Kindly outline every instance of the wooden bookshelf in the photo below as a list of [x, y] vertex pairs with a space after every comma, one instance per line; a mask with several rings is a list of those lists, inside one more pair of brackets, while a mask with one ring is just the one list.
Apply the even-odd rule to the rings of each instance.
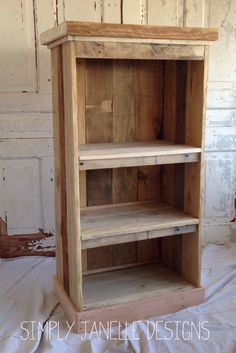
[[87, 23], [83, 22], [65, 22], [42, 34], [41, 41], [52, 50], [52, 72], [55, 168], [56, 246], [56, 264], [55, 293], [70, 320], [75, 322], [76, 332], [82, 332], [85, 328], [81, 322], [88, 321], [88, 328], [92, 328], [94, 322], [103, 324], [112, 319], [123, 323], [168, 313], [201, 303], [204, 299], [204, 291], [200, 284], [200, 257], [204, 162], [204, 126], [208, 46], [218, 38], [218, 30], [209, 28], [196, 28]]

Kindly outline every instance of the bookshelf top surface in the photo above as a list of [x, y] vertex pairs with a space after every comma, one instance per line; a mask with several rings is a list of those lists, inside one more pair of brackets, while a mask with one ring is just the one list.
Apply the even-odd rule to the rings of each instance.
[[214, 28], [186, 27], [161, 26], [153, 25], [117, 24], [88, 22], [70, 21], [66, 21], [41, 34], [41, 44], [48, 45], [55, 41], [65, 38], [67, 41], [71, 37], [76, 40], [82, 37], [88, 38], [91, 37], [95, 40], [101, 40], [101, 38], [126, 39], [135, 39], [138, 41], [149, 40], [151, 44], [157, 40], [169, 40], [175, 42], [182, 41], [186, 41], [186, 45], [190, 41], [197, 44], [204, 41], [204, 44], [209, 44], [218, 39], [218, 29]]

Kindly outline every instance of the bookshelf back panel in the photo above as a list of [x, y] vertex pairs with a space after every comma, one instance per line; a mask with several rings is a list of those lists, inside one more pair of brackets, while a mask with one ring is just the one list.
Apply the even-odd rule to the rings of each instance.
[[[197, 147], [201, 147], [202, 120], [202, 108], [193, 104], [197, 96], [202, 94], [201, 80], [196, 84], [203, 74], [203, 61], [134, 60], [88, 59], [77, 59], [79, 127], [79, 143], [98, 143], [144, 141], [150, 141], [163, 138], [178, 143], [187, 143]], [[187, 167], [183, 165], [169, 165], [165, 166], [148, 166], [84, 171], [80, 172], [80, 182], [81, 206], [88, 206], [157, 199], [161, 198], [180, 209], [184, 208], [185, 171]], [[136, 262], [152, 259], [153, 255], [152, 248], [158, 247], [158, 238], [151, 241], [116, 245], [84, 251], [84, 269], [88, 270], [103, 267], [110, 267], [129, 262]]]

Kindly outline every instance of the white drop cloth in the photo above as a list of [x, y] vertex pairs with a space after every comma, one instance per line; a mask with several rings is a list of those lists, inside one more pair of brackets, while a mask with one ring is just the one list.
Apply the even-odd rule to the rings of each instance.
[[[33, 257], [19, 258], [0, 262], [0, 353], [25, 353], [36, 352], [57, 353], [66, 352], [71, 353], [77, 352], [88, 353], [112, 352], [119, 353], [125, 352], [186, 353], [196, 352], [213, 353], [229, 353], [236, 352], [236, 243], [228, 247], [212, 245], [208, 246], [203, 250], [202, 269], [202, 284], [206, 289], [206, 298], [205, 303], [196, 307], [186, 309], [171, 315], [150, 319], [149, 323], [143, 322], [136, 323], [135, 327], [131, 325], [119, 333], [113, 328], [112, 339], [106, 339], [105, 334], [99, 340], [94, 333], [85, 339], [79, 335], [71, 333], [66, 337], [68, 330], [63, 312], [52, 293], [52, 279], [55, 269], [55, 259], [51, 258]], [[184, 336], [182, 331], [184, 322], [192, 323], [193, 327], [197, 327], [204, 322], [210, 333], [209, 339], [205, 340], [207, 331], [201, 331], [200, 339], [194, 330], [184, 329]], [[173, 338], [169, 340], [170, 336], [163, 324], [168, 321], [168, 327], [172, 328]], [[44, 334], [38, 327], [38, 323], [46, 323]], [[153, 336], [153, 327], [157, 320], [161, 321]], [[48, 330], [49, 325], [57, 325], [56, 329]], [[34, 331], [32, 331], [32, 321], [35, 321]], [[28, 334], [30, 339], [22, 340], [21, 336], [26, 338]], [[176, 321], [180, 322], [178, 330], [176, 326]], [[191, 339], [189, 339], [187, 332], [191, 332]], [[118, 333], [122, 339], [116, 340]], [[147, 331], [147, 324], [151, 330]], [[161, 339], [165, 337], [169, 339]]]

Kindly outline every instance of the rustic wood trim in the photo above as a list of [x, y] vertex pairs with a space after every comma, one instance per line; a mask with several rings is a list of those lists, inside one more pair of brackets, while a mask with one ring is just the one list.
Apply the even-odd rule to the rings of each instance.
[[52, 71], [53, 106], [53, 120], [54, 142], [54, 169], [55, 191], [55, 210], [56, 252], [56, 271], [58, 279], [63, 283], [67, 293], [69, 292], [68, 257], [67, 235], [66, 194], [65, 181], [66, 183], [65, 156], [65, 132], [64, 109], [62, 66], [62, 54], [61, 47], [57, 47], [52, 49], [51, 53]]
[[130, 43], [114, 42], [90, 42], [80, 41], [76, 43], [76, 54], [77, 58], [115, 59], [125, 59], [148, 60], [152, 60], [156, 59], [161, 60], [166, 60], [170, 59], [177, 60], [204, 60], [204, 46], [188, 45], [189, 46], [179, 45], [168, 45], [160, 44], [138, 43], [133, 43], [131, 46]]
[[83, 42], [92, 42], [113, 43], [117, 43], [138, 44], [136, 43], [143, 44], [152, 44], [167, 45], [171, 45], [192, 46], [208, 46], [212, 44], [214, 42], [203, 40], [199, 41], [193, 40], [180, 40], [174, 39], [176, 40], [164, 39], [144, 39], [126, 38], [104, 37], [96, 37], [76, 36], [66, 36], [64, 37], [54, 41], [47, 45], [48, 48], [51, 49], [56, 46], [60, 45], [68, 41]]
[[83, 301], [82, 290], [82, 262], [80, 234], [80, 208], [79, 185], [78, 138], [78, 130], [77, 83], [77, 74], [75, 50], [75, 42], [68, 42], [62, 45], [63, 69], [64, 103], [65, 131], [66, 185], [67, 223], [69, 271], [69, 288], [70, 298], [78, 310], [82, 310]]
[[44, 45], [48, 44], [65, 36], [72, 35], [72, 36], [107, 37], [134, 38], [159, 39], [167, 39], [199, 40], [216, 41], [218, 38], [218, 29], [212, 28], [177, 27], [149, 25], [119, 24], [85, 22], [71, 21], [67, 21], [41, 34], [41, 43]]
[[164, 237], [181, 234], [193, 233], [197, 229], [197, 225], [185, 225], [187, 226], [173, 227], [163, 229], [144, 232], [132, 233], [125, 234], [106, 237], [101, 237], [97, 239], [86, 239], [82, 240], [82, 249], [96, 248], [97, 247], [117, 244], [121, 244], [131, 242], [150, 239], [154, 239]]
[[112, 158], [108, 159], [90, 160], [80, 161], [80, 170], [106, 169], [112, 168], [129, 167], [145, 166], [156, 165], [173, 164], [180, 163], [188, 163], [195, 162], [199, 161], [200, 157], [200, 152], [195, 153], [191, 153], [161, 156], [136, 157], [126, 158]]

